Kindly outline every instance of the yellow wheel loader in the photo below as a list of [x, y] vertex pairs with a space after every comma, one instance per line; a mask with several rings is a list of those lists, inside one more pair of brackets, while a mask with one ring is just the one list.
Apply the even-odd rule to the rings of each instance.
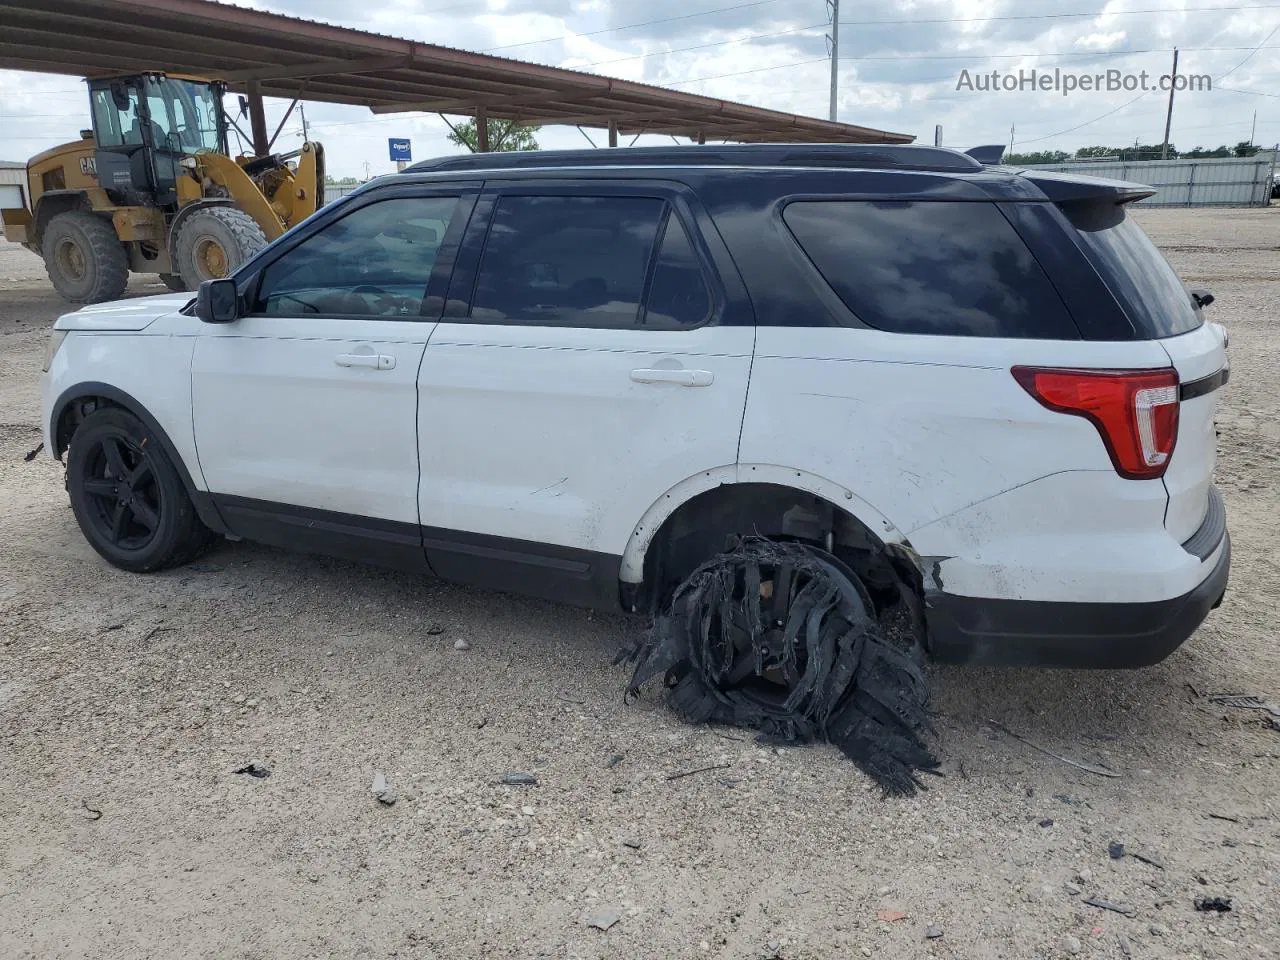
[[54, 287], [66, 300], [79, 303], [101, 302], [121, 296], [131, 272], [158, 274], [170, 290], [193, 290], [202, 280], [226, 276], [257, 251], [323, 205], [324, 164], [321, 144], [308, 142], [289, 154], [230, 157], [227, 145], [228, 121], [222, 109], [224, 83], [155, 72], [88, 80], [93, 129], [82, 130], [80, 141], [59, 145], [32, 158], [27, 165], [28, 208], [1, 210], [5, 237], [41, 254]]

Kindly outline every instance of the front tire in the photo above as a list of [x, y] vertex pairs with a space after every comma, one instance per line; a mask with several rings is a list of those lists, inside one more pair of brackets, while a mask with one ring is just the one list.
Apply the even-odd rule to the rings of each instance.
[[267, 244], [266, 236], [256, 221], [244, 211], [230, 206], [213, 206], [194, 212], [181, 223], [174, 245], [176, 265], [187, 288], [194, 291], [205, 280], [227, 277]]
[[175, 466], [146, 426], [128, 411], [115, 407], [103, 407], [86, 417], [73, 435], [67, 460], [67, 485], [74, 514], [89, 544], [112, 565], [133, 572], [153, 572], [190, 561], [212, 542], [212, 534], [200, 520]]
[[73, 303], [94, 303], [117, 299], [124, 291], [128, 282], [129, 266], [127, 255], [110, 221], [82, 210], [73, 210], [54, 215], [44, 229], [41, 242], [41, 252], [51, 282], [60, 296]]

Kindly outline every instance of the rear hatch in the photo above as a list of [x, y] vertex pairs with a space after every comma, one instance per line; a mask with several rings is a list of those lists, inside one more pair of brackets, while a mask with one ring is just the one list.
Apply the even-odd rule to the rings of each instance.
[[1198, 531], [1210, 510], [1212, 479], [1216, 458], [1215, 416], [1227, 376], [1226, 338], [1222, 326], [1205, 322], [1202, 311], [1165, 258], [1120, 203], [1063, 203], [1062, 208], [1076, 228], [1086, 254], [1132, 323], [1137, 338], [1157, 340], [1168, 355], [1179, 379], [1178, 435], [1163, 477], [1169, 497], [1165, 526], [1178, 541], [1185, 543]]

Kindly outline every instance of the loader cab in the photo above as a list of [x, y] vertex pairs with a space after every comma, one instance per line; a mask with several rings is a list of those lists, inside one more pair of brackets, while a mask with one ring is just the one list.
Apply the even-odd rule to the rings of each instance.
[[130, 76], [90, 79], [89, 85], [96, 149], [94, 159], [98, 181], [116, 204], [165, 208], [177, 205], [176, 183], [182, 159], [201, 151], [227, 152], [226, 120], [220, 104], [224, 86], [220, 83], [148, 73]]

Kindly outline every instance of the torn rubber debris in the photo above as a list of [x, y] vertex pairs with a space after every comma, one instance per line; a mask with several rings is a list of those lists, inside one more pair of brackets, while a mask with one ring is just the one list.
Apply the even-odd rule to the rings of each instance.
[[669, 703], [687, 722], [728, 724], [757, 729], [763, 742], [831, 741], [890, 794], [910, 795], [923, 786], [916, 776], [917, 771], [937, 772], [939, 764], [924, 740], [933, 731], [926, 711], [927, 693], [921, 665], [911, 655], [884, 642], [867, 593], [838, 559], [808, 545], [751, 537], [698, 568], [676, 590], [667, 612], [658, 617], [646, 640], [624, 657], [637, 664], [626, 693], [631, 698], [650, 679], [663, 675]]
[[241, 775], [247, 775], [256, 779], [264, 779], [270, 776], [270, 769], [255, 763], [251, 763], [233, 771], [234, 774]]
[[1232, 908], [1232, 899], [1216, 896], [1214, 897], [1196, 897], [1193, 902], [1196, 910], [1202, 912], [1221, 912], [1219, 913], [1231, 912]]

